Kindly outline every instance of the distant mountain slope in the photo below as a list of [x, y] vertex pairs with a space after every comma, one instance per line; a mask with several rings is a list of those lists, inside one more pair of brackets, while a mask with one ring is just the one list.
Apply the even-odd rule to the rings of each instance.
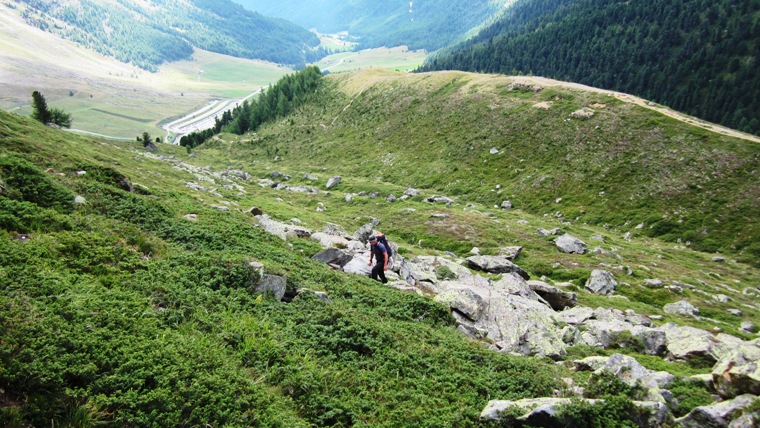
[[243, 58], [260, 59], [286, 64], [299, 64], [316, 58], [311, 49], [319, 44], [317, 37], [306, 30], [284, 20], [266, 17], [249, 11], [227, 0], [107, 0], [103, 1], [83, 0], [72, 2], [49, 2], [37, 0], [14, 0], [16, 9], [29, 24], [54, 33], [105, 54], [149, 70], [154, 70], [162, 63], [191, 57], [193, 46], [214, 52]]
[[613, 97], [607, 91], [574, 87], [548, 79], [504, 77], [457, 72], [406, 74], [369, 70], [359, 73], [330, 77], [334, 90], [323, 92], [315, 107], [292, 119], [293, 126], [263, 127], [256, 132], [263, 144], [247, 145], [230, 157], [259, 159], [275, 152], [286, 158], [291, 170], [316, 170], [326, 166], [337, 175], [372, 178], [408, 186], [432, 189], [450, 196], [465, 196], [489, 206], [499, 206], [506, 198], [521, 209], [540, 215], [556, 216], [574, 223], [605, 224], [621, 236], [641, 223], [641, 232], [710, 252], [743, 253], [742, 259], [756, 263], [760, 254], [760, 216], [760, 181], [756, 175], [760, 165], [760, 143], [716, 134], [627, 101], [627, 96]]
[[523, 0], [494, 24], [469, 41], [429, 61], [424, 71], [453, 69], [511, 74], [529, 73], [632, 93], [714, 122], [755, 134], [760, 134], [760, 76], [757, 63], [760, 52], [760, 2], [753, 0], [730, 1], [650, 0], [634, 0], [623, 2], [604, 0]]
[[493, 0], [454, 0], [445, 2], [433, 1], [396, 1], [354, 0], [349, 1], [329, 0], [234, 0], [246, 7], [264, 14], [286, 18], [308, 28], [316, 27], [320, 32], [335, 32], [347, 30], [351, 35], [358, 36], [360, 44], [363, 48], [406, 45], [413, 49], [436, 50], [455, 42], [473, 28], [483, 23], [499, 9], [501, 3]]

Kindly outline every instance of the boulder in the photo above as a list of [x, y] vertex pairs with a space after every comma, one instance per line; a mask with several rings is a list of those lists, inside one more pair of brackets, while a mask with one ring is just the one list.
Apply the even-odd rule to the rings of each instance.
[[687, 301], [680, 301], [678, 302], [664, 305], [663, 309], [666, 313], [684, 316], [690, 316], [694, 317], [698, 316], [700, 312], [699, 309]]
[[499, 255], [505, 257], [511, 261], [513, 261], [519, 257], [522, 251], [523, 247], [519, 246], [507, 246], [509, 247], [504, 247], [500, 249]]
[[254, 291], [265, 293], [271, 293], [275, 299], [280, 300], [285, 296], [287, 289], [287, 282], [285, 277], [276, 275], [264, 274], [261, 278]]
[[640, 364], [635, 358], [620, 354], [614, 354], [609, 357], [590, 357], [572, 362], [577, 370], [592, 370], [597, 376], [603, 371], [607, 371], [616, 375], [621, 381], [630, 386], [641, 385], [648, 393], [647, 399], [650, 401], [665, 401], [660, 392], [660, 388], [665, 388], [676, 379], [672, 374], [665, 372], [650, 371]]
[[[480, 414], [481, 419], [500, 421], [506, 410], [516, 407], [526, 412], [517, 418], [521, 426], [550, 427], [562, 426], [560, 421], [555, 418], [559, 406], [573, 403], [571, 398], [545, 398], [522, 399], [517, 401], [491, 400]], [[660, 402], [632, 401], [636, 406], [645, 410], [639, 415], [631, 415], [632, 419], [640, 421], [639, 426], [650, 428], [658, 428], [672, 423], [672, 415], [665, 404]], [[604, 400], [592, 399], [580, 399], [592, 405], [604, 402]]]
[[372, 267], [368, 265], [369, 261], [369, 251], [363, 251], [365, 252], [356, 253], [352, 259], [347, 263], [343, 267], [343, 271], [350, 274], [354, 274], [358, 275], [369, 276], [371, 272]]
[[679, 326], [672, 323], [668, 323], [654, 330], [666, 333], [667, 349], [669, 359], [682, 360], [688, 360], [693, 358], [706, 359], [710, 361], [716, 362], [730, 351], [730, 346], [720, 341], [709, 332], [689, 326]]
[[326, 185], [326, 189], [329, 190], [334, 188], [341, 183], [343, 177], [339, 176], [334, 176], [336, 177], [332, 177], [327, 181]]
[[559, 315], [564, 322], [571, 325], [577, 325], [584, 324], [593, 317], [593, 309], [587, 307], [579, 306], [571, 309], [567, 309], [559, 313]]
[[539, 228], [538, 230], [537, 228], [537, 234], [542, 237], [554, 236], [563, 233], [563, 231], [562, 230], [558, 228], [554, 228], [550, 230], [547, 230], [543, 228]]
[[564, 234], [555, 239], [555, 243], [558, 250], [565, 253], [578, 254], [584, 254], [587, 247], [585, 243], [579, 239], [569, 234]]
[[701, 406], [694, 409], [688, 414], [682, 418], [676, 419], [675, 423], [684, 428], [709, 428], [728, 427], [731, 422], [740, 412], [744, 408], [750, 405], [757, 397], [747, 394], [731, 400], [715, 403], [708, 406]]
[[611, 272], [603, 270], [593, 270], [589, 278], [585, 283], [584, 288], [589, 291], [596, 294], [606, 295], [614, 293], [618, 282], [614, 280]]
[[343, 268], [347, 263], [351, 261], [353, 257], [336, 248], [329, 248], [312, 256], [312, 259]]
[[731, 398], [743, 394], [749, 394], [760, 395], [760, 347], [749, 345], [739, 345], [718, 360], [712, 370], [712, 376], [714, 387], [721, 396], [725, 398]]
[[570, 292], [565, 292], [542, 281], [531, 280], [533, 281], [526, 281], [530, 289], [541, 297], [556, 311], [561, 311], [567, 308], [577, 306], [577, 294]]
[[353, 237], [356, 240], [362, 243], [366, 243], [370, 235], [373, 235], [374, 227], [379, 224], [379, 220], [373, 218], [370, 222], [363, 225], [358, 229], [354, 232]]
[[464, 287], [455, 287], [447, 290], [437, 295], [434, 300], [446, 305], [464, 315], [471, 321], [476, 321], [480, 320], [488, 303], [482, 296], [470, 288]]
[[501, 203], [501, 209], [511, 209], [513, 208], [513, 204], [508, 200], [506, 200]]
[[420, 194], [419, 190], [412, 188], [407, 188], [404, 193], [404, 195], [411, 197], [414, 197]]
[[484, 256], [480, 255], [478, 256], [472, 256], [467, 258], [466, 261], [469, 267], [475, 269], [491, 273], [516, 273], [526, 280], [530, 278], [529, 274], [510, 261], [506, 256]]

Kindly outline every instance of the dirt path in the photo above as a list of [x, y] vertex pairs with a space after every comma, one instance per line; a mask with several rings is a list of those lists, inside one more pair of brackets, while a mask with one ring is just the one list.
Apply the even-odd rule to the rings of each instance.
[[558, 86], [586, 91], [589, 91], [611, 95], [622, 101], [638, 105], [645, 108], [656, 111], [660, 113], [680, 121], [720, 134], [760, 143], [760, 137], [759, 137], [699, 119], [650, 102], [639, 97], [624, 93], [609, 90], [605, 90], [575, 83], [559, 81], [541, 77], [521, 77], [515, 77], [515, 80], [523, 82], [536, 84], [543, 87]]

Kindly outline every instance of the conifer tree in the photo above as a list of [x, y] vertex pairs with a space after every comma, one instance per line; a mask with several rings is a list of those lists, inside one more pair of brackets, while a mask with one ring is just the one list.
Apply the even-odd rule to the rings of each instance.
[[52, 114], [48, 108], [45, 98], [39, 91], [34, 91], [32, 95], [33, 101], [33, 107], [32, 118], [44, 124], [50, 123], [52, 118]]

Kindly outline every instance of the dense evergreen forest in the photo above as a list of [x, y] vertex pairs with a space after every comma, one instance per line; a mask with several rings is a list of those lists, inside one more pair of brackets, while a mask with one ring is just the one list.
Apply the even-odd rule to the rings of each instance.
[[131, 63], [146, 70], [155, 71], [162, 63], [189, 58], [193, 51], [193, 46], [214, 52], [245, 58], [266, 60], [278, 63], [296, 65], [315, 60], [326, 52], [312, 49], [320, 43], [316, 35], [285, 20], [264, 17], [227, 0], [194, 0], [187, 2], [176, 0], [154, 0], [150, 8], [138, 1], [104, 1], [80, 0], [78, 5], [38, 0], [14, 0], [17, 8], [28, 23], [42, 29], [56, 34], [126, 63]]
[[180, 145], [189, 149], [199, 146], [214, 135], [224, 132], [229, 132], [240, 135], [250, 131], [255, 131], [263, 124], [286, 116], [298, 107], [304, 104], [317, 87], [322, 74], [318, 67], [310, 66], [298, 72], [284, 77], [267, 90], [263, 90], [259, 96], [251, 102], [246, 101], [232, 110], [225, 111], [220, 118], [216, 118], [214, 127], [198, 132], [194, 132], [180, 139]]
[[632, 0], [624, 2], [612, 0], [526, 0], [518, 3], [498, 21], [482, 31], [476, 37], [429, 60], [422, 71], [450, 69], [511, 74], [534, 74], [632, 93], [710, 121], [751, 133], [760, 134], [760, 78], [757, 62], [760, 57], [760, 0]]
[[360, 48], [389, 47], [405, 45], [413, 49], [436, 50], [456, 42], [474, 27], [478, 26], [499, 10], [500, 4], [492, 0], [455, 0], [444, 2], [411, 2], [407, 1], [381, 2], [374, 0], [358, 0], [349, 2], [338, 0], [323, 0], [318, 2], [307, 0], [235, 0], [240, 4], [266, 15], [281, 17], [292, 21], [307, 28], [317, 28], [320, 32], [333, 33], [347, 30], [351, 36], [355, 36]]

